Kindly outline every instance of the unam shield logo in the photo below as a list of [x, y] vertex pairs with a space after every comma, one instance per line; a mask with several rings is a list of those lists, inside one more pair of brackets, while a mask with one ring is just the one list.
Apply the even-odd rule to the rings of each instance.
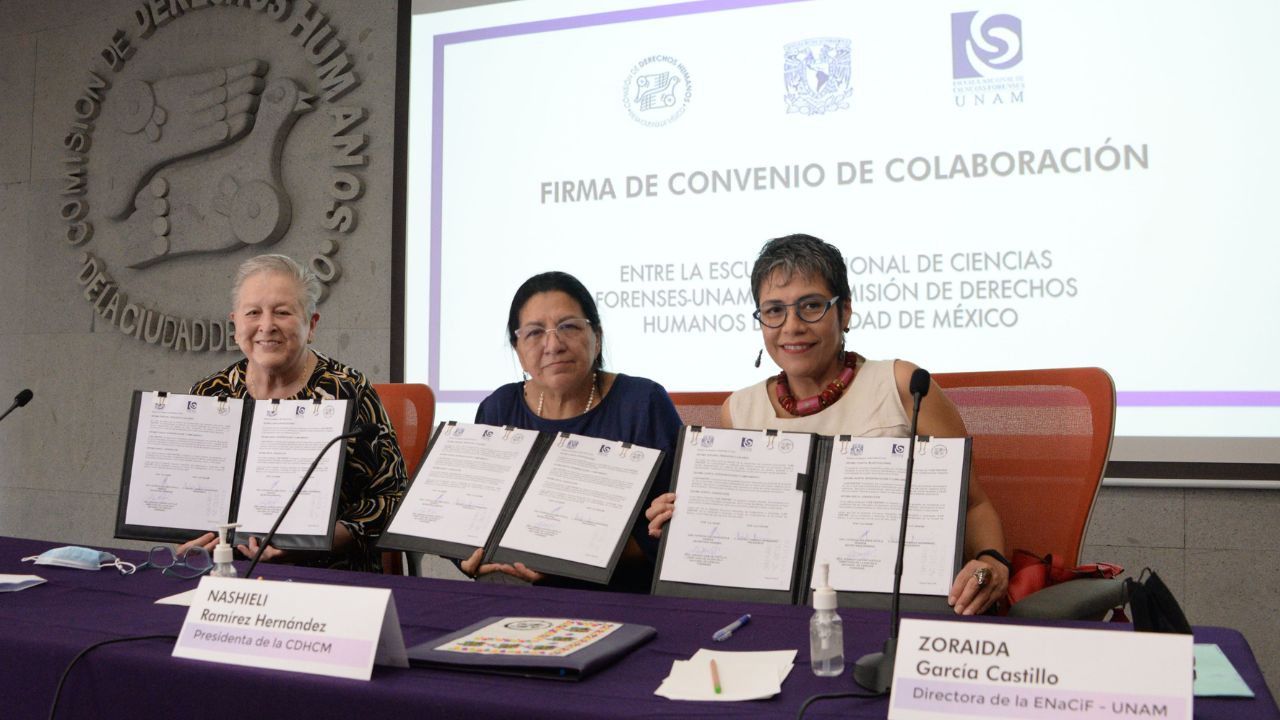
[[784, 48], [784, 79], [786, 92], [785, 99], [788, 113], [812, 115], [848, 108], [851, 95], [851, 40], [838, 38], [815, 38], [789, 43]]
[[1011, 69], [1022, 61], [1022, 26], [1020, 18], [1007, 14], [991, 15], [980, 20], [978, 11], [952, 13], [953, 78], [958, 79], [982, 77]]
[[623, 85], [623, 103], [629, 114], [636, 122], [649, 127], [661, 127], [674, 121], [684, 114], [692, 95], [692, 84], [687, 70], [683, 64], [674, 58], [664, 55], [654, 55], [639, 61], [631, 70]]

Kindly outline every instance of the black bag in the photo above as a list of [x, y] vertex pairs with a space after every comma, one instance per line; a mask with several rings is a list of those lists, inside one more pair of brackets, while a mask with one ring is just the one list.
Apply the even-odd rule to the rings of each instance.
[[1145, 567], [1138, 579], [1129, 578], [1125, 580], [1125, 588], [1132, 615], [1135, 631], [1191, 634], [1192, 630], [1183, 611], [1169, 589], [1154, 571]]

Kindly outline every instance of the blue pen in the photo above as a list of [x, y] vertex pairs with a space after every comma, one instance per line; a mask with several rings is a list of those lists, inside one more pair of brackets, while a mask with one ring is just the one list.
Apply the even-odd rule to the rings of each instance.
[[748, 623], [751, 619], [751, 614], [745, 614], [727, 626], [713, 633], [713, 641], [724, 641], [731, 637], [735, 631]]

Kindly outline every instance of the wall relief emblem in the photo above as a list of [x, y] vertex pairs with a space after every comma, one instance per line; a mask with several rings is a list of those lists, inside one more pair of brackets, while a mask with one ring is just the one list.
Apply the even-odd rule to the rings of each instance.
[[[145, 2], [134, 10], [132, 30], [117, 29], [101, 49], [72, 108], [75, 118], [62, 138], [66, 169], [59, 199], [60, 237], [80, 251], [77, 279], [99, 318], [142, 341], [180, 351], [236, 351], [223, 291], [197, 300], [181, 290], [184, 275], [228, 280], [242, 259], [263, 252], [283, 252], [307, 263], [327, 287], [340, 278], [339, 247], [356, 226], [368, 140], [360, 127], [369, 113], [342, 100], [361, 83], [341, 32], [317, 5], [306, 0], [193, 0], [182, 3]], [[247, 33], [260, 42], [228, 43], [226, 38]], [[206, 314], [180, 309], [193, 301], [209, 308]], [[228, 60], [192, 65], [192, 56]], [[301, 199], [311, 214], [299, 217], [295, 209]]]

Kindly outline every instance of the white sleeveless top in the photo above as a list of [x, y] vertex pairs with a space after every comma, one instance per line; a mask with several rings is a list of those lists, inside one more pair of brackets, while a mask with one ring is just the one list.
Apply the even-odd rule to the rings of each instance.
[[767, 384], [769, 379], [735, 392], [729, 398], [730, 418], [735, 429], [773, 429], [813, 433], [831, 436], [850, 435], [857, 437], [906, 437], [909, 429], [909, 417], [902, 405], [894, 372], [894, 360], [867, 361], [860, 364], [852, 385], [835, 404], [815, 414], [797, 418], [778, 418], [770, 401]]

